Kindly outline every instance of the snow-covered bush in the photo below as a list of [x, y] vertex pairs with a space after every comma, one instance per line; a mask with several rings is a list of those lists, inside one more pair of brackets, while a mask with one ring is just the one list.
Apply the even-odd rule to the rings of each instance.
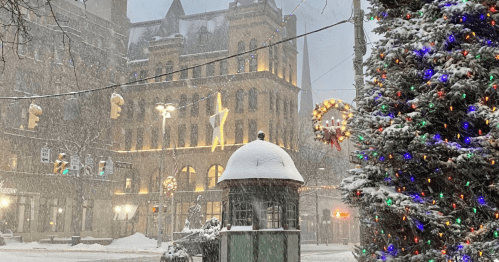
[[192, 260], [186, 249], [182, 246], [177, 243], [174, 242], [168, 246], [168, 251], [163, 254], [160, 261], [163, 262], [179, 262], [190, 261]]

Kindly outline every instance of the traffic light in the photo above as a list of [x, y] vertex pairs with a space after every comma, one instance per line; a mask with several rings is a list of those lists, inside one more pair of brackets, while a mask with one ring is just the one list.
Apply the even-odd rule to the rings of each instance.
[[152, 211], [153, 213], [157, 213], [159, 209], [158, 207], [152, 207]]
[[68, 161], [65, 161], [66, 155], [65, 153], [60, 153], [58, 157], [58, 160], [55, 161], [54, 166], [54, 174], [58, 174], [58, 173], [66, 175], [69, 171], [67, 168]]
[[28, 128], [30, 129], [34, 129], [37, 125], [38, 120], [39, 122], [39, 118], [38, 116], [42, 114], [42, 110], [40, 106], [37, 105], [32, 102], [30, 105], [29, 110]]
[[100, 161], [99, 164], [99, 175], [102, 176], [106, 173], [106, 161]]
[[120, 115], [121, 109], [120, 105], [121, 107], [124, 103], [124, 100], [122, 96], [116, 93], [113, 93], [110, 100], [111, 102], [111, 119], [117, 119]]

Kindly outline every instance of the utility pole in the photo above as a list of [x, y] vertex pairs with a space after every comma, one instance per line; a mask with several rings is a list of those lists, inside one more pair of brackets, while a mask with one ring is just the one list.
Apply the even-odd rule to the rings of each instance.
[[354, 24], [355, 44], [354, 48], [355, 52], [354, 61], [355, 74], [356, 102], [359, 98], [359, 94], [360, 90], [364, 87], [363, 66], [363, 57], [366, 53], [366, 46], [363, 25], [364, 12], [361, 8], [361, 0], [353, 0], [354, 10]]

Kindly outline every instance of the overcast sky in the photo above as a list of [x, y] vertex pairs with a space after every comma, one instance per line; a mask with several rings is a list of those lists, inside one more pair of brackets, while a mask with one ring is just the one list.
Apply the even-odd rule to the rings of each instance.
[[[355, 96], [354, 83], [354, 73], [352, 59], [347, 57], [353, 54], [354, 34], [353, 24], [347, 23], [308, 36], [309, 51], [314, 104], [330, 98], [339, 98], [351, 103]], [[283, 8], [283, 15], [290, 14], [301, 1], [300, 7], [294, 12], [297, 16], [297, 34], [305, 33], [305, 23], [308, 32], [349, 18], [352, 12], [352, 2], [348, 0], [310, 0], [302, 2], [302, 0], [275, 0], [277, 6]], [[132, 22], [138, 22], [159, 19], [164, 17], [173, 0], [128, 0], [128, 16]], [[185, 13], [190, 14], [227, 9], [231, 0], [181, 0]], [[298, 39], [298, 86], [301, 86], [301, 69], [303, 49], [303, 39]], [[375, 22], [363, 23], [367, 34], [367, 42], [376, 40], [380, 37], [371, 32], [375, 26]], [[362, 0], [362, 8], [367, 12], [368, 4], [366, 0]], [[371, 45], [368, 45], [365, 60], [371, 49]], [[322, 77], [320, 77], [335, 66], [337, 67]], [[340, 64], [339, 63], [347, 58], [349, 59]], [[353, 89], [351, 90], [338, 90], [340, 89]]]

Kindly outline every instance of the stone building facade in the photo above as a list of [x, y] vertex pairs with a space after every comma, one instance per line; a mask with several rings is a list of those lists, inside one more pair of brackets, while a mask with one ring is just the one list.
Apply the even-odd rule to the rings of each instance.
[[[262, 130], [267, 134], [266, 139], [284, 148], [293, 155], [297, 148], [297, 134], [295, 130], [297, 119], [297, 97], [299, 89], [296, 85], [297, 50], [295, 40], [247, 54], [225, 60], [225, 57], [247, 51], [270, 43], [296, 35], [296, 17], [284, 16], [273, 0], [254, 0], [229, 3], [227, 9], [196, 14], [185, 14], [180, 0], [174, 0], [164, 19], [132, 24], [129, 37], [128, 62], [128, 80], [138, 83], [124, 86], [118, 90], [125, 100], [121, 117], [113, 124], [115, 160], [133, 164], [133, 169], [117, 169], [121, 188], [114, 193], [113, 204], [119, 210], [124, 206], [134, 210], [126, 221], [115, 220], [114, 225], [119, 236], [139, 231], [151, 237], [157, 236], [157, 214], [152, 211], [158, 206], [159, 188], [159, 170], [162, 140], [161, 133], [162, 118], [154, 109], [157, 102], [173, 103], [177, 108], [166, 122], [164, 141], [165, 165], [164, 177], [173, 175], [176, 166], [178, 187], [171, 207], [171, 198], [165, 198], [165, 235], [170, 236], [173, 227], [174, 232], [182, 231], [189, 206], [201, 195], [204, 219], [221, 216], [221, 190], [216, 184], [225, 167], [230, 156], [237, 148], [257, 138], [257, 131]], [[212, 153], [213, 128], [209, 121], [210, 116], [216, 114], [217, 92], [221, 92], [222, 106], [229, 110], [224, 127], [225, 146], [223, 151], [218, 145]], [[175, 73], [143, 81], [145, 77], [175, 72]], [[202, 66], [185, 70], [196, 65]], [[174, 221], [170, 220], [174, 212]]]
[[[50, 235], [61, 237], [71, 237], [75, 231], [81, 231], [81, 236], [111, 237], [111, 221], [114, 215], [111, 200], [115, 185], [112, 176], [99, 177], [96, 172], [98, 162], [111, 156], [113, 143], [110, 128], [109, 114], [110, 106], [109, 100], [112, 90], [107, 90], [74, 96], [64, 96], [30, 100], [0, 100], [0, 199], [2, 203], [0, 210], [1, 230], [9, 229], [27, 241], [43, 239]], [[0, 89], [3, 97], [18, 97], [56, 94], [98, 88], [125, 81], [126, 59], [129, 21], [126, 15], [127, 0], [88, 1], [87, 10], [81, 1], [67, 0], [53, 0], [52, 6], [59, 25], [55, 21], [48, 6], [43, 5], [32, 10], [22, 9], [24, 21], [29, 28], [29, 36], [20, 36], [18, 45], [3, 44], [6, 62], [0, 76]], [[58, 158], [59, 153], [66, 153], [66, 161], [70, 162], [70, 156], [80, 156], [81, 162], [89, 156], [94, 160], [93, 169], [84, 174], [84, 169], [80, 167], [80, 176], [76, 177], [76, 171], [71, 171], [66, 174], [54, 174], [54, 163]], [[41, 107], [43, 112], [39, 117], [38, 125], [33, 129], [28, 129], [29, 108], [31, 101]], [[16, 29], [6, 27], [0, 31], [3, 39], [12, 39]], [[47, 156], [41, 155], [42, 148], [51, 149]], [[109, 7], [104, 11], [95, 12], [103, 7]], [[64, 42], [61, 29], [65, 30]], [[75, 229], [80, 222], [81, 228]]]

